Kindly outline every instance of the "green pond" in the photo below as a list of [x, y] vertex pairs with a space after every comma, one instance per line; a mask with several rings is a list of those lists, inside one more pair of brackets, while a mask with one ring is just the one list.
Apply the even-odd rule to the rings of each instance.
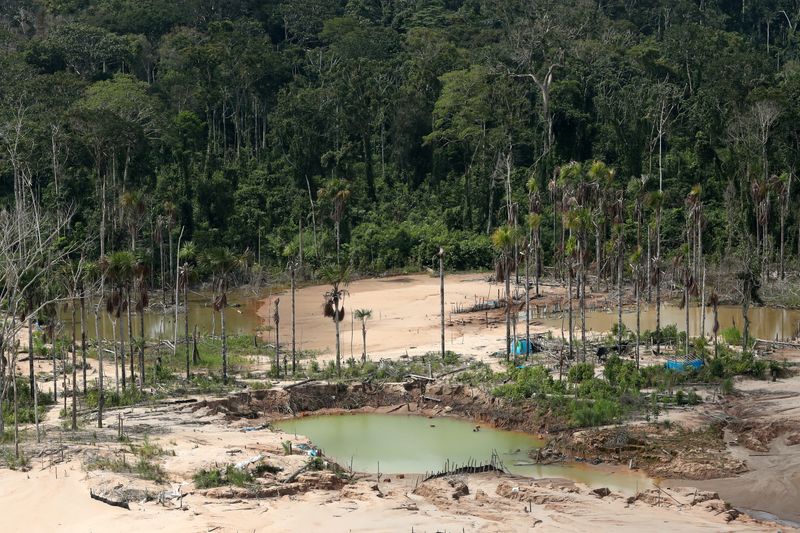
[[542, 446], [543, 442], [531, 435], [482, 427], [476, 432], [474, 423], [450, 418], [429, 418], [417, 416], [364, 414], [306, 417], [275, 422], [272, 426], [287, 433], [306, 436], [329, 457], [343, 465], [352, 465], [354, 470], [363, 472], [393, 474], [401, 473], [418, 474], [442, 470], [448, 460], [452, 464], [460, 465], [470, 460], [488, 463], [494, 450], [511, 473], [538, 478], [565, 478], [595, 487], [602, 486], [629, 493], [652, 486], [652, 482], [645, 476], [621, 467], [614, 469], [581, 464], [559, 465], [531, 465], [530, 451]]

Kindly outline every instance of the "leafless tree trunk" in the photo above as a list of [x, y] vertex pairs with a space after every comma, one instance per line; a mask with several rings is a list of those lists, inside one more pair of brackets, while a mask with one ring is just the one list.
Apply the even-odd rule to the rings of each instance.
[[441, 352], [442, 360], [444, 361], [446, 355], [445, 334], [445, 296], [444, 287], [445, 289], [444, 280], [444, 264], [443, 260], [444, 256], [444, 250], [441, 246], [438, 251], [439, 265], [440, 289], [440, 325], [441, 347]]
[[76, 312], [74, 298], [74, 294], [71, 302], [72, 324], [72, 384], [71, 382], [72, 390], [72, 430], [77, 432], [77, 373], [76, 369], [77, 365], [77, 353], [76, 330]]
[[292, 338], [291, 342], [292, 360], [292, 374], [296, 374], [296, 266], [294, 262], [290, 262], [291, 295], [292, 300], [291, 311], [291, 332]]
[[[275, 362], [276, 375], [279, 379], [281, 375], [280, 354], [280, 346], [279, 327], [280, 319], [279, 308], [280, 298], [276, 298], [274, 305], [274, 313], [273, 317], [274, 319], [276, 339], [275, 348], [276, 357]], [[284, 375], [286, 370], [284, 369]]]

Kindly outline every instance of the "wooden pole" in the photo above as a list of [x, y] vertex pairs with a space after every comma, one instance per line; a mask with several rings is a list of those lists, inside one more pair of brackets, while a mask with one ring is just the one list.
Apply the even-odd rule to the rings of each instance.
[[443, 261], [444, 255], [444, 250], [441, 246], [438, 253], [439, 263], [440, 291], [440, 303], [441, 337], [441, 352], [442, 360], [444, 361], [446, 355], [445, 334], [445, 314], [444, 281], [444, 265]]
[[290, 265], [291, 291], [292, 304], [291, 307], [291, 325], [292, 337], [291, 341], [292, 363], [292, 374], [294, 375], [296, 371], [296, 278], [296, 265], [292, 262]]

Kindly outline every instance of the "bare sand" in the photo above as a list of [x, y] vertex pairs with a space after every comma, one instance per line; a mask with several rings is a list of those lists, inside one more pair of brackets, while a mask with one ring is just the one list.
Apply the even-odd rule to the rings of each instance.
[[[360, 358], [363, 351], [360, 321], [352, 319], [351, 310], [370, 309], [373, 315], [367, 322], [367, 352], [370, 359], [395, 358], [405, 355], [412, 356], [441, 351], [439, 277], [425, 274], [415, 274], [387, 278], [358, 280], [349, 284], [344, 303], [346, 315], [340, 325], [343, 358]], [[485, 359], [505, 349], [505, 326], [503, 310], [465, 314], [453, 312], [459, 307], [467, 308], [482, 300], [495, 300], [503, 295], [503, 285], [488, 281], [489, 274], [474, 273], [448, 275], [445, 280], [446, 347], [462, 355]], [[296, 330], [298, 349], [318, 351], [320, 360], [328, 360], [335, 355], [335, 326], [332, 320], [323, 316], [322, 307], [327, 286], [309, 286], [296, 291]], [[281, 345], [287, 349], [291, 338], [291, 295], [285, 292], [265, 300], [258, 313], [268, 324], [272, 319], [274, 298], [280, 298], [280, 327]], [[534, 300], [531, 306], [551, 306], [564, 300], [566, 290], [560, 286], [541, 285], [541, 299]], [[531, 332], [556, 331], [539, 320], [532, 320]], [[517, 323], [518, 334], [524, 334], [524, 318]], [[265, 333], [264, 337], [274, 341], [274, 333]], [[523, 287], [516, 289], [522, 295]]]
[[[688, 481], [674, 480], [667, 482], [669, 486], [689, 485], [719, 492], [721, 497], [742, 508], [769, 513], [789, 521], [800, 527], [800, 374], [773, 382], [761, 380], [739, 379], [736, 383], [737, 395], [724, 410], [744, 423], [766, 429], [768, 436], [771, 426], [778, 434], [774, 440], [767, 437], [764, 450], [754, 450], [745, 446], [731, 431], [726, 431], [727, 449], [734, 458], [745, 461], [750, 470], [738, 477], [703, 481]], [[788, 350], [771, 356], [776, 359], [794, 362], [800, 361], [800, 351]]]
[[[708, 495], [702, 503], [690, 490], [672, 490], [661, 496], [649, 492], [634, 501], [615, 493], [602, 497], [582, 485], [560, 480], [540, 480], [493, 474], [468, 475], [417, 484], [416, 476], [385, 478], [364, 475], [349, 484], [329, 490], [313, 487], [316, 478], [308, 478], [309, 489], [293, 495], [268, 498], [251, 498], [229, 489], [197, 490], [191, 476], [199, 468], [215, 468], [262, 454], [265, 462], [285, 469], [262, 484], [276, 484], [308, 459], [302, 455], [284, 455], [281, 441], [304, 442], [305, 438], [265, 429], [245, 432], [241, 427], [254, 421], [228, 421], [221, 417], [180, 404], [123, 409], [128, 435], [139, 444], [145, 434], [168, 453], [159, 459], [170, 481], [160, 485], [126, 475], [85, 468], [96, 455], [117, 456], [128, 447], [115, 441], [115, 428], [81, 430], [77, 439], [65, 439], [63, 463], [53, 437], [60, 430], [50, 426], [51, 443], [38, 449], [41, 456], [32, 457], [30, 472], [0, 471], [0, 493], [4, 530], [9, 531], [217, 531], [448, 531], [521, 531], [533, 528], [549, 531], [640, 531], [653, 529], [691, 531], [772, 531], [776, 527], [741, 515], [732, 522], [723, 502]], [[162, 504], [155, 501], [132, 501], [128, 511], [90, 499], [89, 491], [112, 491], [116, 488], [148, 490], [152, 495], [164, 490], [184, 493], [181, 505], [175, 499]], [[469, 493], [455, 500], [453, 492], [462, 482]], [[117, 412], [108, 414], [107, 423], [116, 419]]]

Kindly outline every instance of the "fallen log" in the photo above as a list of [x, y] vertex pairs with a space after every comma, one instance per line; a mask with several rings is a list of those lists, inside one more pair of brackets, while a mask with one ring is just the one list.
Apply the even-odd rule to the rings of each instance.
[[287, 385], [282, 388], [286, 390], [299, 386], [316, 381], [316, 379], [314, 379], [310, 378], [310, 379], [303, 380], [298, 382]]
[[440, 402], [443, 400], [435, 398], [423, 395], [422, 398], [425, 400], [436, 402]]
[[309, 464], [305, 465], [294, 472], [287, 478], [281, 482], [284, 484], [292, 483], [299, 475], [303, 473], [309, 468]]
[[758, 343], [770, 345], [785, 346], [785, 347], [800, 348], [800, 344], [791, 342], [772, 340], [756, 339], [755, 343], [758, 344]]
[[264, 454], [259, 453], [259, 454], [250, 458], [235, 464], [235, 468], [239, 470], [243, 470], [250, 465], [260, 461], [266, 457]]
[[408, 374], [408, 376], [406, 376], [416, 380], [423, 380], [431, 382], [435, 381], [435, 379], [427, 376], [423, 376], [414, 374]]
[[468, 369], [468, 365], [460, 368], [443, 373], [436, 376], [436, 380], [437, 379], [453, 374], [464, 371]]
[[111, 506], [123, 508], [130, 511], [129, 503], [126, 501], [113, 500], [105, 497], [99, 494], [94, 493], [90, 488], [90, 497], [93, 499], [101, 502]]

